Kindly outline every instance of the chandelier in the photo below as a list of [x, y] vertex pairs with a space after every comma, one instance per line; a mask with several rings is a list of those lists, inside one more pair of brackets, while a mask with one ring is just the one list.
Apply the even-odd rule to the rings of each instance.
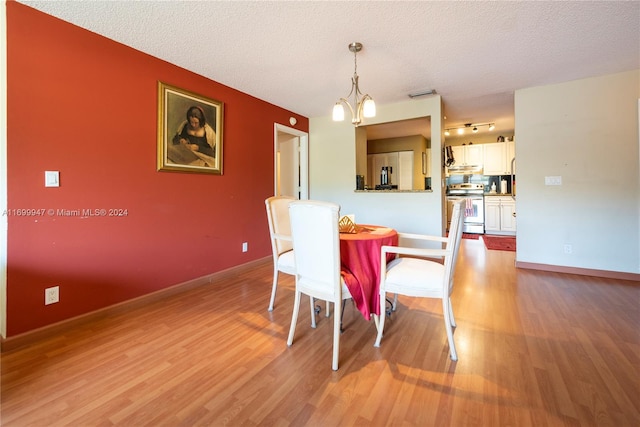
[[[362, 121], [362, 117], [375, 117], [376, 113], [375, 103], [371, 97], [367, 94], [363, 95], [359, 88], [357, 70], [357, 53], [362, 49], [363, 45], [358, 42], [352, 42], [348, 47], [350, 51], [354, 53], [354, 73], [351, 79], [352, 83], [351, 90], [347, 97], [339, 99], [333, 107], [333, 121], [344, 121], [344, 103], [349, 109], [352, 116], [352, 124], [357, 127]], [[348, 100], [353, 94], [353, 108]]]

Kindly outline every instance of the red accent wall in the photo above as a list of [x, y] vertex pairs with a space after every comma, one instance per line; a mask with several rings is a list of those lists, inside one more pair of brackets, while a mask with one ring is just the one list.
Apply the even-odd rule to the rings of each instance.
[[[297, 129], [308, 132], [308, 119], [18, 3], [7, 2], [7, 130], [8, 182], [7, 333], [8, 337], [270, 255], [264, 199], [273, 194], [273, 123], [287, 123], [291, 115], [298, 119]], [[156, 171], [157, 123], [157, 88], [158, 80], [224, 102], [224, 176]], [[66, 217], [58, 214], [59, 209], [127, 209], [127, 217]], [[44, 288], [60, 285], [60, 303], [44, 306]], [[60, 170], [60, 188], [44, 187], [44, 170]], [[21, 209], [44, 209], [43, 216], [21, 216], [11, 213]], [[249, 241], [249, 252], [240, 252], [243, 241]]]

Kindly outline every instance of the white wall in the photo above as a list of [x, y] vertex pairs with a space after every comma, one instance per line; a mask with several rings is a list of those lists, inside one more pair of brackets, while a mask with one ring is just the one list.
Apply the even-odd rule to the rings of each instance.
[[[640, 273], [639, 212], [640, 201], [639, 128], [638, 99], [640, 95], [640, 69], [634, 71], [546, 86], [518, 90], [515, 94], [515, 118], [517, 171], [517, 236], [518, 240], [517, 261], [524, 262], [621, 272]], [[562, 176], [562, 186], [544, 186], [544, 176]], [[566, 254], [563, 247], [568, 244], [572, 246], [572, 254]]]
[[[310, 199], [330, 201], [340, 204], [342, 214], [356, 214], [356, 223], [390, 226], [400, 231], [442, 235], [444, 229], [443, 218], [443, 191], [440, 170], [442, 139], [442, 102], [439, 94], [419, 100], [411, 100], [391, 105], [377, 106], [377, 114], [375, 118], [365, 120], [367, 125], [421, 117], [430, 116], [432, 129], [432, 192], [389, 193], [385, 192], [356, 192], [355, 129], [348, 116], [344, 122], [333, 122], [330, 116], [310, 119], [309, 133], [310, 145], [309, 153], [310, 189]], [[327, 106], [327, 112], [331, 111], [331, 106]]]

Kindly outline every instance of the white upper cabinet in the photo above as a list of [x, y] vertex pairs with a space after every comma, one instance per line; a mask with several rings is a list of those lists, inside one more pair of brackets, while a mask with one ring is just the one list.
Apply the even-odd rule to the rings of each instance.
[[483, 152], [484, 152], [482, 143], [475, 145], [470, 145], [452, 146], [453, 153], [455, 161], [455, 166], [475, 166], [482, 165], [484, 160]]
[[483, 161], [484, 145], [467, 145], [466, 148], [465, 161], [467, 165], [482, 165]]
[[513, 141], [505, 142], [484, 144], [484, 172], [483, 170], [484, 175], [507, 175], [511, 174], [511, 161], [515, 156], [515, 145]]
[[485, 144], [484, 155], [484, 175], [503, 175], [507, 174], [506, 163], [506, 143], [491, 143]]
[[465, 157], [465, 146], [452, 146], [451, 148], [453, 153], [453, 157], [455, 161], [454, 166], [460, 166], [464, 165]]

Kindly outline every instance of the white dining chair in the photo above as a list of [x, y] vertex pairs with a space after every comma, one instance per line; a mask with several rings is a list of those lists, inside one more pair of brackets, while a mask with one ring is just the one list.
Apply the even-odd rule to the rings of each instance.
[[291, 346], [293, 342], [300, 305], [301, 294], [310, 295], [312, 302], [314, 298], [321, 299], [334, 304], [334, 325], [332, 370], [338, 370], [339, 342], [341, 327], [341, 309], [343, 300], [351, 297], [349, 291], [341, 277], [339, 231], [338, 227], [339, 215], [339, 206], [333, 203], [308, 200], [290, 202], [289, 207], [293, 247], [295, 254], [295, 297], [291, 325], [287, 345]]
[[[414, 297], [437, 298], [442, 300], [444, 322], [449, 345], [450, 358], [454, 361], [458, 359], [453, 336], [453, 329], [456, 325], [450, 298], [454, 285], [454, 273], [462, 235], [464, 198], [454, 204], [451, 226], [447, 237], [399, 233], [399, 239], [403, 245], [407, 242], [418, 243], [411, 246], [383, 246], [381, 252], [380, 309], [377, 337], [374, 346], [379, 347], [382, 339], [385, 322], [385, 312], [386, 292]], [[387, 264], [386, 258], [388, 253], [392, 253], [405, 256], [398, 257]], [[443, 248], [426, 248], [424, 242], [437, 242]]]
[[289, 203], [297, 199], [283, 196], [273, 196], [265, 200], [273, 258], [273, 281], [271, 295], [268, 310], [273, 311], [275, 300], [279, 276], [280, 272], [291, 275], [295, 273], [295, 264], [289, 217]]

